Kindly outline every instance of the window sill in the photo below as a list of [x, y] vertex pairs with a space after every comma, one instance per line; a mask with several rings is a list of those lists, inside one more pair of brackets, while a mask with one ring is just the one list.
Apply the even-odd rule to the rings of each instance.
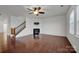
[[70, 33], [70, 35], [73, 35], [71, 36], [75, 37], [79, 39], [79, 35], [75, 35]]
[[74, 35], [78, 38], [79, 38], [79, 35]]

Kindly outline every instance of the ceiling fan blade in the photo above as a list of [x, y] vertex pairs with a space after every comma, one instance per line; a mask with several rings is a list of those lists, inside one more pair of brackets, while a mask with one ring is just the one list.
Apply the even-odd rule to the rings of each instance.
[[32, 10], [28, 8], [26, 8], [30, 11], [34, 11]]
[[31, 13], [33, 12], [29, 13], [27, 14], [33, 14]]
[[36, 7], [33, 8], [35, 12], [37, 9]]
[[38, 10], [42, 9], [40, 8], [42, 7], [38, 7]]
[[44, 14], [46, 12], [39, 12], [40, 14]]

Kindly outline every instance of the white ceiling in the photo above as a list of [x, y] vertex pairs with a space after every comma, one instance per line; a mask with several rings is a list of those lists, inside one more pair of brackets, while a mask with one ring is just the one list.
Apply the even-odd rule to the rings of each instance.
[[0, 5], [0, 13], [1, 11], [9, 14], [11, 15], [20, 16], [24, 15], [22, 16], [27, 15], [25, 16], [32, 18], [30, 17], [34, 18], [32, 17], [38, 17], [43, 18], [55, 16], [60, 15], [65, 15], [67, 12], [70, 6], [66, 5], [65, 5], [62, 7], [59, 6], [61, 5], [36, 5], [41, 7], [45, 10], [45, 14], [37, 16], [36, 16], [32, 14], [28, 14], [28, 12], [27, 8], [31, 8], [36, 6], [32, 5], [25, 5], [27, 6], [19, 5]]
[[12, 15], [19, 16], [21, 16], [24, 15], [22, 16], [26, 15], [26, 11], [24, 7], [20, 5], [0, 5], [0, 12], [2, 12]]
[[[31, 18], [36, 17], [43, 17], [43, 18], [55, 16], [61, 15], [65, 15], [67, 12], [70, 6], [69, 5], [65, 5], [62, 7], [59, 6], [61, 5], [36, 5], [41, 7], [45, 10], [45, 14], [41, 15], [41, 14], [38, 16], [36, 16], [32, 14], [29, 15], [27, 12], [27, 16], [29, 17], [33, 17]], [[33, 6], [29, 5], [31, 6], [24, 6], [27, 11], [28, 11], [27, 8], [30, 8], [35, 7], [37, 6]]]

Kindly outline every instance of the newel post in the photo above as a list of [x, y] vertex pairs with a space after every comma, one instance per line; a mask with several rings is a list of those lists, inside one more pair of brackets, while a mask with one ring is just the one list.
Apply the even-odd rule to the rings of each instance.
[[15, 28], [11, 28], [11, 43], [14, 47], [15, 49], [16, 41], [16, 33]]

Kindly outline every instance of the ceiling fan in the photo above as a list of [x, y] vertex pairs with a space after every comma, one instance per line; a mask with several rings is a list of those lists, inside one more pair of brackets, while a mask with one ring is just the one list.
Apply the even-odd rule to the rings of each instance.
[[41, 7], [33, 7], [32, 9], [28, 8], [27, 9], [29, 10], [29, 14], [35, 14], [37, 16], [40, 14], [45, 14], [45, 13]]

